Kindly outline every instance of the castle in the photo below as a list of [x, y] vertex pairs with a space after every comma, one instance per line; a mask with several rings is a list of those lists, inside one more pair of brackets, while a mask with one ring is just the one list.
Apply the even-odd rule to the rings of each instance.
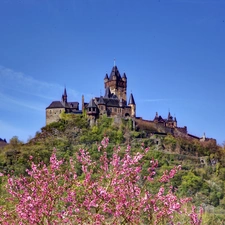
[[205, 135], [201, 138], [188, 134], [186, 126], [182, 127], [177, 127], [177, 121], [176, 117], [171, 116], [170, 111], [167, 118], [162, 118], [157, 112], [153, 120], [145, 120], [140, 117], [136, 117], [136, 106], [133, 94], [131, 93], [129, 97], [129, 101], [127, 103], [127, 77], [125, 73], [123, 73], [122, 77], [116, 65], [114, 65], [110, 74], [111, 75], [106, 74], [104, 80], [105, 93], [104, 96], [95, 97], [91, 99], [89, 103], [84, 103], [84, 96], [82, 96], [82, 108], [80, 111], [78, 102], [67, 102], [67, 92], [65, 87], [61, 100], [62, 101], [53, 101], [46, 109], [46, 125], [59, 120], [61, 112], [77, 114], [81, 114], [86, 111], [91, 127], [96, 123], [97, 119], [103, 115], [114, 118], [115, 121], [120, 121], [121, 118], [130, 119], [133, 121], [133, 125], [134, 129], [145, 129], [154, 133], [168, 134], [169, 133], [175, 136], [182, 136], [203, 141], [207, 140]]
[[132, 92], [127, 104], [127, 78], [125, 73], [121, 76], [117, 66], [114, 66], [111, 71], [110, 75], [106, 74], [104, 80], [105, 91], [105, 95], [97, 97], [91, 99], [89, 103], [84, 103], [84, 96], [82, 96], [82, 110], [79, 110], [79, 102], [67, 102], [67, 96], [66, 87], [64, 90], [61, 101], [53, 101], [46, 109], [46, 124], [48, 124], [59, 120], [61, 112], [79, 114], [86, 110], [87, 114], [89, 118], [90, 124], [92, 126], [100, 116], [105, 114], [109, 117], [118, 117], [123, 118], [127, 117], [135, 118], [136, 114], [136, 106]]

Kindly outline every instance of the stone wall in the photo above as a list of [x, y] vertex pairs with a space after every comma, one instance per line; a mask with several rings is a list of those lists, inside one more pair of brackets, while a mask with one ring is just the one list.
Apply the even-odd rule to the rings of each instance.
[[46, 109], [46, 125], [50, 124], [50, 123], [59, 121], [61, 112], [62, 112], [66, 109], [62, 108], [59, 108], [55, 109]]

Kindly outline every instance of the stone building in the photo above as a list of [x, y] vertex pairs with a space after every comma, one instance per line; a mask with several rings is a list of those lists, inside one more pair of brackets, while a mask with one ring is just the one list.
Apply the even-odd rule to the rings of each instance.
[[75, 101], [76, 102], [68, 102], [66, 88], [64, 90], [61, 101], [53, 101], [46, 109], [46, 125], [59, 120], [62, 112], [77, 114], [86, 113], [89, 119], [90, 124], [92, 127], [96, 123], [97, 119], [103, 115], [114, 118], [114, 121], [121, 121], [121, 118], [128, 118], [132, 119], [133, 123], [133, 127], [136, 129], [148, 130], [148, 132], [159, 132], [162, 134], [166, 134], [170, 133], [175, 136], [180, 136], [198, 140], [205, 141], [209, 139], [204, 137], [201, 139], [190, 134], [188, 134], [187, 127], [178, 127], [178, 125], [176, 117], [171, 116], [170, 111], [167, 118], [162, 118], [157, 112], [153, 120], [145, 120], [140, 117], [136, 117], [136, 105], [133, 94], [131, 93], [127, 102], [127, 77], [125, 73], [123, 73], [122, 77], [116, 65], [114, 65], [109, 76], [107, 73], [104, 78], [104, 82], [105, 94], [98, 97], [94, 97], [87, 103], [84, 102], [84, 96], [82, 96], [82, 110], [79, 109], [79, 103]]
[[93, 125], [98, 118], [102, 115], [106, 115], [109, 117], [119, 117], [123, 118], [126, 117], [130, 117], [135, 118], [136, 114], [136, 106], [132, 92], [130, 95], [128, 103], [127, 102], [127, 78], [125, 72], [122, 77], [117, 67], [118, 66], [114, 66], [109, 77], [107, 73], [104, 79], [105, 91], [105, 92], [104, 96], [96, 97], [90, 100], [90, 101], [87, 107], [87, 114], [90, 120], [91, 125]]
[[168, 118], [162, 118], [157, 112], [153, 120], [144, 120], [140, 117], [136, 117], [136, 105], [133, 94], [131, 92], [127, 102], [127, 77], [125, 73], [123, 73], [122, 77], [116, 65], [114, 65], [109, 76], [107, 73], [104, 78], [104, 82], [105, 94], [101, 96], [95, 97], [90, 100], [88, 104], [84, 102], [84, 96], [82, 96], [82, 110], [79, 110], [79, 102], [68, 102], [66, 88], [64, 90], [61, 101], [53, 101], [46, 109], [46, 124], [51, 123], [60, 119], [60, 113], [62, 112], [78, 114], [85, 111], [89, 119], [91, 126], [96, 124], [97, 119], [103, 115], [107, 115], [108, 117], [119, 118], [131, 118], [133, 121], [133, 126], [141, 129], [144, 127], [148, 129], [151, 127], [161, 132], [168, 133], [174, 133], [175, 128], [178, 133], [187, 134], [187, 128], [185, 127], [181, 128], [177, 127], [177, 119], [172, 117], [169, 111]]
[[46, 125], [50, 124], [50, 123], [58, 121], [60, 118], [60, 114], [63, 112], [70, 113], [74, 113], [79, 114], [83, 112], [80, 110], [79, 109], [79, 103], [77, 102], [68, 102], [67, 99], [67, 92], [65, 87], [64, 92], [62, 95], [61, 101], [53, 101], [46, 109]]
[[117, 67], [118, 66], [114, 66], [111, 72], [109, 77], [107, 73], [104, 79], [105, 92], [105, 96], [96, 97], [90, 100], [89, 104], [84, 103], [84, 96], [82, 96], [82, 110], [79, 110], [79, 102], [67, 102], [67, 96], [66, 87], [64, 90], [61, 101], [53, 101], [46, 109], [46, 125], [59, 120], [61, 112], [80, 114], [85, 110], [86, 110], [91, 125], [93, 125], [100, 116], [105, 114], [109, 117], [130, 117], [134, 118], [136, 115], [136, 106], [133, 95], [131, 92], [129, 100], [127, 105], [127, 78], [125, 72], [122, 77]]

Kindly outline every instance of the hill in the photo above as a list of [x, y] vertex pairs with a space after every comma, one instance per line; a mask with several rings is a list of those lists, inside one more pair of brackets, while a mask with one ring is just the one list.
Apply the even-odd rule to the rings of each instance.
[[62, 114], [60, 121], [52, 123], [42, 128], [41, 131], [36, 133], [35, 137], [25, 144], [20, 141], [15, 137], [1, 150], [0, 157], [0, 172], [5, 172], [10, 173], [14, 170], [14, 175], [25, 174], [25, 169], [29, 167], [29, 158], [31, 154], [36, 162], [42, 161], [48, 164], [53, 148], [57, 148], [57, 156], [66, 160], [76, 155], [77, 151], [81, 148], [88, 149], [92, 158], [98, 160], [101, 154], [98, 150], [98, 145], [104, 136], [109, 137], [110, 143], [107, 149], [108, 157], [112, 156], [114, 147], [120, 145], [122, 150], [125, 151], [127, 145], [130, 145], [133, 153], [138, 152], [140, 148], [150, 147], [150, 150], [143, 162], [144, 171], [147, 173], [148, 162], [153, 158], [159, 160], [159, 165], [157, 173], [160, 175], [165, 169], [169, 169], [176, 165], [181, 165], [182, 169], [175, 177], [172, 184], [180, 196], [184, 196], [193, 197], [193, 201], [198, 205], [203, 205], [205, 209], [210, 212], [214, 211], [219, 219], [225, 211], [225, 190], [224, 186], [225, 174], [225, 149], [217, 144], [213, 141], [202, 142], [182, 137], [174, 137], [173, 135], [162, 133], [156, 129], [151, 131], [139, 129], [138, 131], [132, 129], [132, 120], [128, 119], [124, 119], [118, 124], [111, 118], [104, 116], [99, 119], [96, 126], [90, 127], [88, 119], [85, 115]]

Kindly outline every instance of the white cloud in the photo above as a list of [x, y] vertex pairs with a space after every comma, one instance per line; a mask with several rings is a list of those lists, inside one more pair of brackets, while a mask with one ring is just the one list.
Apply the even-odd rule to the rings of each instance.
[[[61, 99], [61, 95], [64, 89], [64, 86], [54, 83], [47, 82], [40, 80], [34, 79], [33, 77], [25, 75], [24, 73], [18, 72], [0, 65], [0, 97], [3, 104], [0, 105], [0, 107], [11, 111], [15, 109], [15, 105], [24, 107], [28, 109], [39, 111], [43, 111], [48, 105], [52, 101]], [[74, 89], [67, 88], [68, 99], [72, 101], [79, 101], [81, 98], [81, 94], [77, 93]], [[55, 97], [59, 92], [60, 94], [59, 96]]]
[[[33, 77], [25, 75], [24, 73], [18, 72], [13, 70], [9, 68], [4, 67], [0, 65], [0, 79], [1, 81], [0, 86], [1, 86], [8, 90], [18, 91], [18, 92], [31, 95], [42, 98], [52, 100], [57, 92], [63, 92], [64, 88], [63, 86], [55, 83], [51, 83], [35, 79]], [[80, 95], [73, 89], [67, 88], [67, 91], [72, 98], [78, 97]]]
[[27, 102], [23, 100], [20, 100], [13, 98], [12, 97], [7, 95], [0, 92], [0, 98], [2, 99], [2, 104], [3, 102], [5, 103], [0, 105], [0, 107], [6, 108], [7, 106], [9, 107], [13, 105], [21, 106], [32, 109], [33, 110], [39, 111], [43, 112], [44, 107], [45, 108], [42, 104], [42, 106], [38, 104], [35, 104], [31, 102]]

